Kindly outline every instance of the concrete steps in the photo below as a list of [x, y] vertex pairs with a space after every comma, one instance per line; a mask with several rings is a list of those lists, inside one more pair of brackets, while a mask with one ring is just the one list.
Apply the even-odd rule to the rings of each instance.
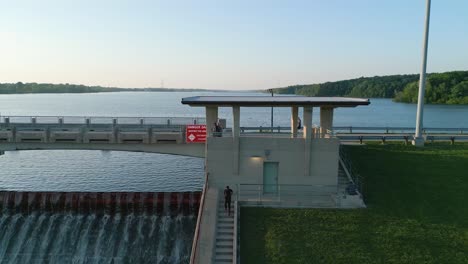
[[233, 263], [234, 245], [234, 213], [233, 209], [234, 203], [231, 204], [231, 214], [229, 215], [225, 212], [224, 205], [224, 201], [220, 201], [218, 204], [218, 209], [216, 233], [215, 252], [215, 263]]
[[340, 163], [339, 167], [338, 176], [338, 190], [339, 194], [341, 194], [345, 193], [347, 185], [348, 185], [349, 181], [345, 172]]

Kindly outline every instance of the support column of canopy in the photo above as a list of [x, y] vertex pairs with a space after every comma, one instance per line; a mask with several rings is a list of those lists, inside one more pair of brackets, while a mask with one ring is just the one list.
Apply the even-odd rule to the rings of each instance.
[[214, 126], [218, 119], [218, 107], [216, 106], [206, 106], [206, 121], [207, 137], [211, 137], [213, 136]]
[[[206, 136], [207, 138], [205, 144], [205, 177], [208, 177], [209, 173], [208, 169], [209, 167], [207, 162], [209, 153], [208, 152], [208, 137], [213, 137], [214, 127], [214, 123], [217, 122], [218, 118], [218, 107], [216, 106], [206, 106], [205, 108], [206, 128]], [[210, 184], [211, 184], [210, 179], [208, 179], [209, 183]]]
[[304, 147], [305, 147], [304, 156], [304, 175], [306, 176], [310, 176], [310, 163], [311, 151], [312, 129], [312, 118], [313, 108], [309, 106], [310, 107], [304, 107], [303, 116], [303, 137], [305, 142]]
[[297, 136], [298, 129], [298, 107], [296, 106], [292, 106], [291, 109], [291, 137], [293, 137], [293, 138]]
[[333, 107], [321, 107], [320, 110], [320, 124], [321, 136], [322, 138], [327, 137], [329, 132], [332, 131], [333, 125], [333, 111], [334, 111]]
[[233, 174], [238, 176], [239, 172], [239, 153], [240, 145], [239, 141], [240, 131], [240, 107], [238, 106], [233, 106], [233, 124], [232, 128], [233, 140]]
[[304, 107], [303, 118], [303, 137], [306, 139], [311, 139], [312, 137], [312, 118], [313, 108], [311, 107]]

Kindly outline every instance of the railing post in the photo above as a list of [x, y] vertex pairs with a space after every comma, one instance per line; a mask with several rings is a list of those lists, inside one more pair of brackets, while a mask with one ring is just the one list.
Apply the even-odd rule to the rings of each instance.
[[143, 126], [144, 124], [144, 119], [142, 118], [140, 118], [140, 125]]
[[86, 127], [87, 125], [89, 127], [91, 123], [90, 120], [90, 118], [85, 118]]
[[36, 123], [36, 117], [31, 117], [31, 122], [34, 126]]

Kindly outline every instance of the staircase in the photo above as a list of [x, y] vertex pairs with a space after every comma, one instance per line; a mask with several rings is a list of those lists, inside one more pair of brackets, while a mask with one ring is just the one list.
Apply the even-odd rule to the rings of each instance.
[[224, 201], [225, 200], [221, 199], [218, 204], [217, 225], [216, 235], [215, 250], [215, 263], [233, 263], [234, 245], [234, 202], [231, 203], [231, 213], [229, 217], [227, 212], [225, 212], [224, 205]]
[[343, 208], [365, 208], [366, 206], [363, 200], [362, 199], [361, 195], [350, 195], [348, 194], [346, 189], [350, 182], [348, 177], [347, 176], [345, 171], [341, 164], [339, 164], [338, 181], [338, 197], [337, 197], [340, 201], [340, 207]]
[[339, 164], [338, 179], [338, 195], [344, 195], [346, 192], [346, 188], [349, 182], [349, 180], [341, 164]]

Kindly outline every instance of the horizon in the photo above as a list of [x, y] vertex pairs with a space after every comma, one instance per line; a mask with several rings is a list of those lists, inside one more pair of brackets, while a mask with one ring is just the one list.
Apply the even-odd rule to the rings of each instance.
[[[111, 88], [124, 89], [166, 89], [171, 90], [169, 89], [184, 90], [198, 90], [219, 91], [223, 91], [244, 92], [264, 90], [272, 89], [285, 88], [292, 86], [310, 85], [321, 84], [332, 82], [336, 82], [353, 80], [363, 78], [369, 78], [380, 77], [413, 75], [419, 75], [419, 73], [399, 73], [401, 74], [384, 75], [366, 76], [354, 77], [349, 79], [345, 79], [332, 81], [326, 81], [319, 83], [313, 83], [293, 84], [288, 86], [278, 87], [274, 87], [259, 89], [252, 88], [250, 89], [213, 89], [198, 87], [121, 87], [101, 86], [99, 87], [113, 89]], [[91, 87], [100, 85], [92, 85], [73, 83], [49, 83], [27, 82], [23, 82], [19, 81], [24, 84], [33, 83], [41, 84], [64, 85], [64, 84], [71, 85], [82, 85]], [[430, 72], [426, 73], [427, 75], [443, 73], [468, 71], [468, 70], [451, 70], [453, 71], [439, 72]], [[11, 84], [16, 84], [14, 83], [8, 83]]]
[[[0, 33], [4, 36], [0, 46], [0, 83], [65, 83], [118, 88], [151, 88], [229, 90], [259, 90], [305, 84], [313, 84], [368, 77], [419, 73], [426, 1], [392, 1], [380, 2], [361, 0], [351, 3], [336, 1], [294, 1], [286, 3], [275, 1], [220, 3], [213, 1], [174, 3], [146, 1], [104, 1], [96, 3], [88, 0], [79, 2], [51, 0], [38, 3], [33, 1], [15, 2], [0, 1], [3, 14], [0, 18]], [[447, 2], [434, 2], [431, 11], [431, 25], [429, 37], [428, 72], [444, 72], [468, 69], [468, 35], [464, 26], [468, 23], [468, 17], [463, 14], [468, 8], [468, 3], [461, 0]]]

